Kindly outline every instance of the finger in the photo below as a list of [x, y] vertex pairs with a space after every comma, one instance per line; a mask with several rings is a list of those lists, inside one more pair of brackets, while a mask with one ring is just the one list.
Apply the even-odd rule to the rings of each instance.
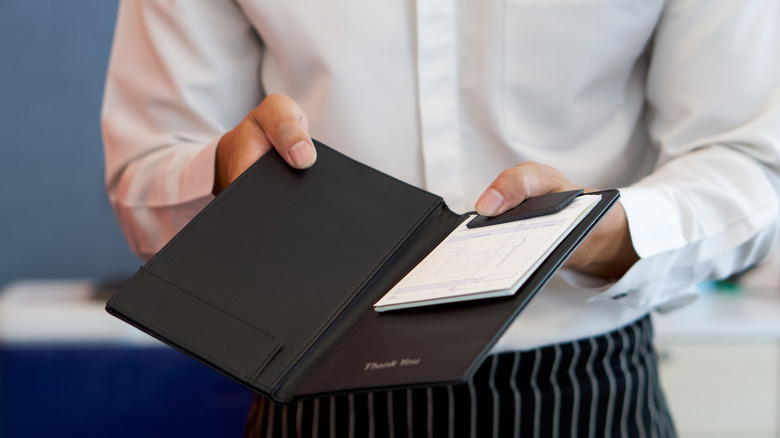
[[533, 162], [526, 162], [512, 168], [504, 170], [481, 195], [476, 203], [476, 211], [480, 214], [488, 216], [498, 215], [516, 206], [530, 197], [552, 192], [574, 189], [576, 186], [570, 182], [557, 170], [549, 166]]
[[309, 168], [316, 160], [316, 151], [308, 131], [308, 122], [302, 109], [294, 100], [284, 94], [274, 94], [265, 98], [257, 108], [250, 114], [261, 128], [272, 145], [291, 166], [300, 169]]
[[219, 141], [216, 153], [215, 173], [213, 193], [218, 194], [265, 153], [272, 148], [270, 143], [258, 125], [248, 117], [232, 130], [225, 133]]

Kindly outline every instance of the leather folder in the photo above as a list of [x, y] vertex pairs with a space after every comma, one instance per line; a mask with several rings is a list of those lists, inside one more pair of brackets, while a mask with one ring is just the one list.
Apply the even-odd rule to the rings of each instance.
[[601, 200], [513, 296], [376, 313], [372, 306], [468, 215], [451, 212], [441, 197], [393, 178], [315, 141], [319, 159], [313, 167], [302, 171], [290, 168], [274, 150], [263, 156], [210, 203], [124, 285], [106, 304], [110, 313], [280, 404], [312, 397], [362, 391], [463, 382], [470, 378], [506, 328], [618, 199], [618, 190], [601, 191]]

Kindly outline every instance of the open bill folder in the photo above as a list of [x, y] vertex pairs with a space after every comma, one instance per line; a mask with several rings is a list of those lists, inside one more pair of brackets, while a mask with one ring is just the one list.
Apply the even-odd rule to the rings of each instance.
[[[440, 196], [410, 185], [352, 159], [315, 140], [318, 158], [314, 166], [305, 170], [292, 169], [274, 150], [266, 154], [215, 198], [108, 301], [107, 311], [278, 404], [341, 393], [463, 382], [470, 378], [498, 339], [620, 197], [616, 189], [577, 197], [558, 213], [521, 220], [488, 219], [452, 212]], [[481, 295], [507, 296], [444, 303]], [[538, 212], [531, 198], [519, 206]], [[402, 302], [416, 307], [377, 312], [399, 306]]]

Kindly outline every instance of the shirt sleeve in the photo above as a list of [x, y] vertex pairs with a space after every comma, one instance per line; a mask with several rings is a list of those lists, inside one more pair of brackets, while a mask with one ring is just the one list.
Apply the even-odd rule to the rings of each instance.
[[660, 20], [652, 48], [647, 83], [648, 127], [651, 140], [661, 152], [654, 173], [621, 191], [634, 247], [641, 258], [624, 277], [591, 300], [601, 300], [622, 296], [632, 306], [667, 309], [690, 300], [694, 284], [703, 280], [720, 279], [757, 263], [769, 253], [777, 236], [780, 156], [780, 4], [774, 0], [670, 0]]
[[234, 2], [207, 0], [154, 1], [129, 0], [120, 4], [105, 88], [101, 119], [104, 143], [107, 191], [112, 205], [131, 248], [143, 259], [150, 258], [212, 199], [216, 145], [222, 134], [237, 124], [262, 98], [257, 78], [262, 46], [257, 34]]

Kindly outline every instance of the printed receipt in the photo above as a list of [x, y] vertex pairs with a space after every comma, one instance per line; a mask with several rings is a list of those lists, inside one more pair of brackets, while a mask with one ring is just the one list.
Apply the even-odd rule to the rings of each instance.
[[471, 218], [462, 223], [380, 300], [374, 304], [375, 311], [381, 311], [514, 294], [547, 256], [596, 204], [600, 199], [601, 195], [582, 195], [561, 211], [554, 214], [484, 227], [469, 229], [466, 225]]

